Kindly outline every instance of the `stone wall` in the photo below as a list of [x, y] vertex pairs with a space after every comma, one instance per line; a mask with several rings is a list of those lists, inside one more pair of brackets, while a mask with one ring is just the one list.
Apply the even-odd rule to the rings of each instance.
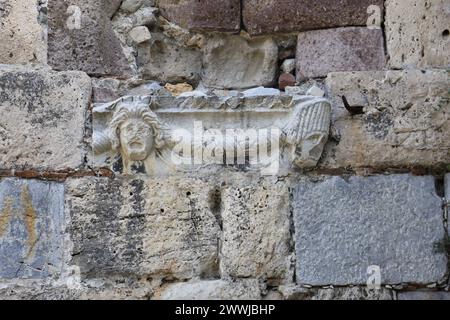
[[[0, 0], [0, 299], [351, 299], [450, 299], [448, 210], [450, 198], [450, 1], [372, 0], [319, 1], [231, 0], [212, 1], [176, 0]], [[264, 143], [246, 131], [231, 142], [210, 138], [211, 130], [263, 130], [280, 127], [280, 163], [274, 173], [271, 161], [258, 166], [262, 154], [252, 159], [252, 152], [260, 152]], [[199, 164], [196, 144], [192, 148], [193, 165], [173, 167], [165, 154], [174, 147], [177, 128], [189, 135], [195, 121], [203, 121], [202, 139]], [[239, 161], [237, 146], [243, 146], [243, 161]], [[269, 143], [272, 157], [276, 149], [273, 141]]]

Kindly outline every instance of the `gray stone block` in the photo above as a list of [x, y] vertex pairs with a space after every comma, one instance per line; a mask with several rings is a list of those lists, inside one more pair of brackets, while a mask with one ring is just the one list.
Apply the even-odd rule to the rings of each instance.
[[312, 31], [300, 33], [298, 37], [296, 61], [297, 65], [297, 80], [300, 81], [308, 78], [325, 77], [329, 72], [346, 71], [360, 71], [379, 70], [383, 69], [385, 62], [383, 33], [381, 29], [371, 29], [359, 27], [349, 27], [347, 28], [342, 28]]
[[80, 70], [92, 75], [100, 76], [104, 75], [127, 76], [131, 75], [131, 70], [127, 62], [120, 43], [113, 30], [110, 18], [118, 6], [118, 1], [94, 0], [50, 0], [48, 4], [48, 64], [58, 70]]
[[52, 182], [46, 182], [34, 180], [9, 179], [0, 180], [0, 278], [11, 279], [40, 279], [59, 275], [63, 264], [64, 210], [64, 189], [63, 184]]
[[392, 176], [352, 177], [347, 180], [340, 177], [333, 177], [320, 182], [303, 182], [294, 190], [294, 210], [297, 265], [297, 282], [301, 284], [322, 285], [337, 285], [366, 284], [369, 277], [367, 273], [368, 266], [375, 265], [381, 268], [381, 284], [413, 283], [424, 284], [442, 281], [446, 273], [447, 260], [445, 254], [436, 250], [436, 244], [440, 243], [444, 237], [441, 200], [436, 194], [433, 177], [417, 177], [406, 175], [390, 175]]
[[429, 291], [412, 291], [410, 292], [401, 292], [397, 294], [397, 299], [400, 300], [450, 300], [450, 294], [449, 292]]
[[160, 9], [163, 16], [173, 22], [191, 30], [208, 31], [235, 32], [239, 32], [241, 21], [240, 17], [241, 7], [240, 0], [210, 0], [206, 1], [188, 0], [158, 0], [157, 4]]
[[[243, 13], [243, 22], [246, 28], [251, 35], [257, 35], [265, 33], [282, 33], [349, 26], [367, 26], [368, 22], [372, 24], [373, 19], [381, 21], [384, 9], [383, 0], [322, 0], [310, 1], [288, 0], [242, 0], [243, 5], [242, 9]], [[379, 10], [375, 11], [372, 6], [377, 6]]]

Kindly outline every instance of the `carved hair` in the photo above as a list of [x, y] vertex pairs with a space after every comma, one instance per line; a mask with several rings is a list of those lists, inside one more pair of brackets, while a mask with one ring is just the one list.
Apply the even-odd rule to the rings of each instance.
[[296, 108], [288, 124], [283, 131], [286, 136], [286, 140], [290, 143], [295, 144], [299, 143], [313, 133], [329, 133], [331, 107], [329, 103], [323, 100], [317, 100], [310, 102], [304, 103]]
[[163, 125], [160, 121], [155, 113], [150, 110], [148, 106], [136, 104], [123, 104], [118, 106], [109, 125], [109, 134], [113, 150], [119, 151], [120, 147], [120, 126], [126, 121], [130, 119], [139, 119], [146, 123], [152, 128], [153, 134], [155, 141], [155, 148], [159, 149], [163, 147], [165, 143], [164, 138]]

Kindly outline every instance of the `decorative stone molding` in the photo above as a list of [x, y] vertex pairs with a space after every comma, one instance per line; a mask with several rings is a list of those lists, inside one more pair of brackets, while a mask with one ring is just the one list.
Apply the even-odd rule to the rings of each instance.
[[152, 175], [164, 175], [179, 171], [188, 172], [215, 165], [244, 166], [246, 170], [262, 170], [262, 174], [278, 174], [279, 170], [300, 169], [315, 167], [320, 158], [329, 133], [331, 113], [331, 105], [326, 99], [309, 96], [261, 95], [257, 90], [237, 95], [224, 97], [196, 92], [190, 92], [177, 97], [151, 96], [127, 96], [110, 103], [95, 104], [94, 109], [94, 121], [93, 146], [95, 165], [101, 167], [108, 166], [115, 172], [128, 174], [141, 173]]

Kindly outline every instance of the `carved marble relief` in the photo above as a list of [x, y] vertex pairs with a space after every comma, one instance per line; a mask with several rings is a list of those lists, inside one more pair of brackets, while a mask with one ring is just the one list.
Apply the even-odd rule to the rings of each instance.
[[127, 174], [140, 173], [152, 175], [163, 175], [181, 171], [186, 172], [199, 170], [206, 167], [219, 166], [244, 166], [246, 170], [262, 170], [262, 174], [276, 174], [281, 170], [310, 168], [316, 166], [322, 154], [323, 148], [328, 139], [331, 114], [331, 105], [326, 99], [309, 96], [229, 96], [225, 97], [211, 96], [194, 92], [176, 98], [159, 96], [127, 96], [110, 103], [94, 105], [94, 114], [93, 152], [96, 166], [109, 167], [115, 172]]

